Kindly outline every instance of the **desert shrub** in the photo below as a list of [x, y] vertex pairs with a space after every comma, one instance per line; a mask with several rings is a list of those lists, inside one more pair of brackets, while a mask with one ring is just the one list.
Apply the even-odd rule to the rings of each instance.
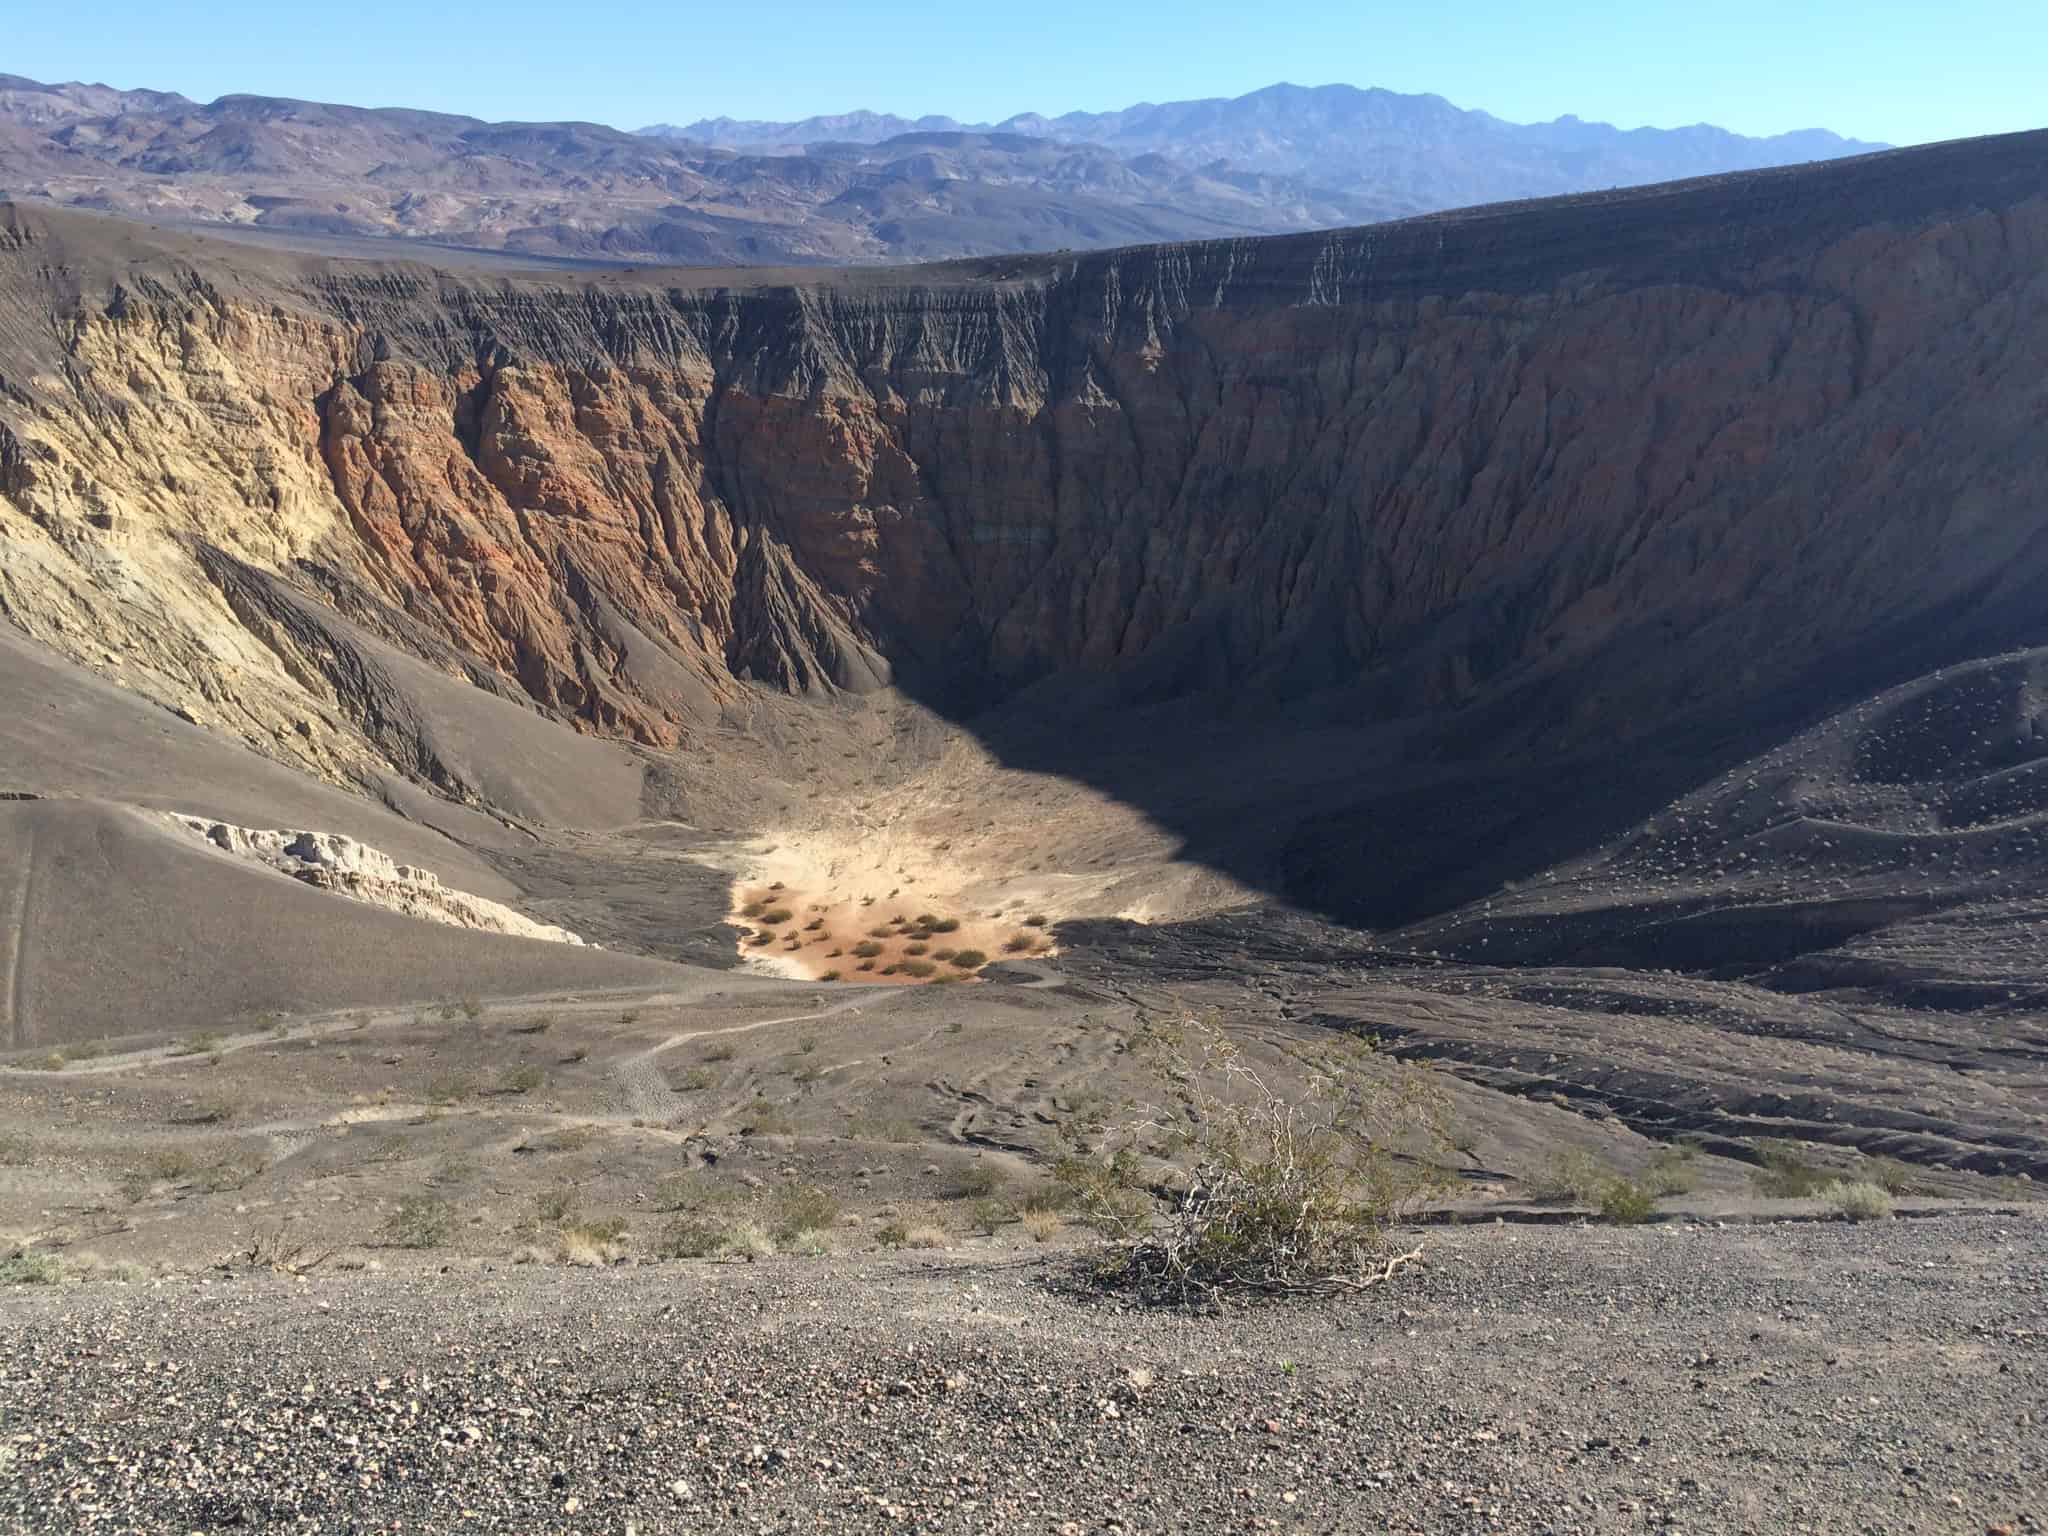
[[984, 952], [974, 949], [965, 949], [955, 952], [950, 958], [950, 964], [961, 970], [975, 970], [986, 964], [988, 957]]
[[929, 961], [913, 959], [902, 962], [899, 967], [902, 973], [917, 979], [929, 978], [937, 972], [937, 966]]
[[879, 974], [887, 976], [892, 976], [898, 974], [901, 970], [900, 964], [892, 964], [882, 967]]
[[455, 1209], [447, 1202], [427, 1196], [404, 1196], [383, 1227], [384, 1240], [391, 1246], [414, 1249], [426, 1249], [440, 1246], [452, 1235], [456, 1221]]
[[842, 972], [835, 968], [822, 972], [818, 979], [824, 982], [836, 982], [842, 978]]
[[515, 1153], [557, 1153], [578, 1151], [587, 1146], [597, 1135], [595, 1128], [587, 1125], [572, 1125], [538, 1136], [531, 1136], [519, 1142], [514, 1148]]
[[1818, 1197], [1836, 1177], [1804, 1161], [1796, 1144], [1777, 1140], [1762, 1140], [1755, 1144], [1763, 1165], [1751, 1175], [1757, 1190], [1768, 1198], [1791, 1199]]
[[21, 1248], [0, 1258], [0, 1286], [53, 1285], [59, 1283], [66, 1277], [62, 1260], [55, 1254]]
[[26, 1166], [33, 1160], [33, 1143], [25, 1133], [9, 1132], [0, 1135], [0, 1166]]
[[1893, 1213], [1892, 1198], [1886, 1189], [1875, 1183], [1866, 1181], [1836, 1181], [1828, 1186], [1822, 1194], [1833, 1209], [1852, 1222], [1888, 1219]]
[[619, 1014], [619, 1023], [629, 1026], [637, 1023], [640, 1017], [640, 1011], [636, 1009], [626, 1009]]
[[183, 1057], [210, 1053], [218, 1050], [221, 1044], [221, 1038], [216, 1032], [201, 1032], [178, 1042], [169, 1048], [168, 1054], [175, 1057]]
[[528, 1064], [507, 1068], [498, 1079], [497, 1092], [509, 1095], [523, 1095], [531, 1093], [541, 1087], [545, 1079], [545, 1074], [539, 1066]]
[[915, 957], [921, 957], [929, 953], [929, 946], [922, 942], [915, 942], [905, 946], [904, 954]]
[[1013, 935], [1003, 944], [1006, 953], [1027, 953], [1036, 947], [1037, 939], [1033, 934], [1019, 933]]
[[1695, 1155], [1692, 1148], [1680, 1146], [1668, 1146], [1659, 1149], [1651, 1158], [1644, 1183], [1653, 1196], [1660, 1197], [1690, 1193], [1698, 1186], [1697, 1173], [1691, 1165]]
[[883, 946], [879, 943], [869, 940], [865, 940], [853, 946], [852, 952], [857, 958], [870, 959], [880, 955], [883, 951]]
[[957, 931], [960, 926], [959, 919], [951, 917], [945, 917], [934, 921], [926, 925], [933, 933], [949, 933]]
[[424, 1090], [424, 1096], [428, 1103], [443, 1106], [457, 1103], [469, 1097], [474, 1091], [474, 1084], [467, 1076], [454, 1073], [442, 1073], [430, 1078]]
[[535, 1218], [540, 1222], [551, 1225], [566, 1222], [574, 1213], [576, 1205], [576, 1195], [574, 1189], [564, 1184], [537, 1192], [534, 1197]]
[[909, 1228], [905, 1237], [904, 1246], [915, 1249], [941, 1249], [949, 1246], [950, 1239], [944, 1229], [934, 1225], [924, 1224]]
[[1868, 1182], [1873, 1183], [1891, 1196], [1908, 1196], [1920, 1192], [1921, 1182], [1915, 1170], [1909, 1165], [1897, 1159], [1886, 1156], [1869, 1158], [1865, 1168]]
[[1024, 926], [1032, 928], [1044, 928], [1048, 922], [1048, 918], [1043, 914], [1033, 914], [1023, 919]]
[[765, 924], [778, 925], [792, 921], [795, 915], [792, 910], [785, 907], [774, 907], [760, 914], [759, 921]]
[[804, 932], [815, 932], [823, 929], [825, 920], [821, 917], [813, 919], [804, 925]]
[[893, 931], [888, 925], [878, 925], [869, 929], [868, 933], [871, 938], [880, 939], [887, 939], [893, 935]]
[[774, 938], [773, 932], [769, 930], [763, 930], [753, 935], [748, 942], [754, 947], [760, 947], [765, 946], [773, 942]]
[[726, 1229], [723, 1224], [696, 1215], [684, 1214], [677, 1217], [665, 1225], [654, 1244], [655, 1255], [665, 1259], [696, 1259], [714, 1257], [724, 1251]]
[[815, 1052], [818, 1044], [816, 1037], [812, 1036], [806, 1036], [799, 1039], [797, 1048], [799, 1053], [807, 1055]]
[[1593, 1204], [1613, 1176], [1600, 1162], [1583, 1149], [1573, 1148], [1556, 1153], [1541, 1172], [1527, 1181], [1529, 1192], [1536, 1200]]
[[992, 1235], [1015, 1214], [1008, 1202], [995, 1198], [974, 1199], [968, 1207], [970, 1224], [973, 1230], [984, 1235]]
[[438, 1010], [438, 1017], [445, 1022], [452, 1021], [461, 1016], [461, 1008], [457, 1003], [450, 1001], [442, 1004]]
[[[1433, 1154], [1447, 1147], [1443, 1095], [1426, 1070], [1381, 1060], [1366, 1046], [1327, 1050], [1303, 1061], [1307, 1076], [1299, 1089], [1283, 1095], [1269, 1084], [1215, 1024], [1188, 1018], [1147, 1031], [1139, 1044], [1157, 1074], [1166, 1099], [1107, 1136], [1102, 1154], [1063, 1162], [1060, 1171], [1109, 1241], [1094, 1274], [1099, 1282], [1160, 1301], [1184, 1302], [1227, 1292], [1255, 1295], [1300, 1294], [1365, 1288], [1389, 1277], [1405, 1256], [1388, 1257], [1387, 1228], [1410, 1205], [1448, 1183], [1430, 1160], [1397, 1156], [1396, 1143], [1421, 1138]], [[1187, 1176], [1179, 1190], [1163, 1194], [1138, 1189], [1139, 1150], [1163, 1141], [1186, 1162]]]
[[948, 1021], [945, 1027], [945, 1031], [950, 1034], [961, 1034], [964, 1030], [964, 1022], [958, 1019]]
[[1062, 1220], [1058, 1213], [1048, 1210], [1026, 1211], [1021, 1219], [1021, 1225], [1034, 1242], [1043, 1243], [1050, 1241], [1062, 1228]]
[[945, 1191], [947, 1198], [962, 1199], [986, 1197], [995, 1194], [1007, 1181], [1006, 1173], [998, 1166], [981, 1160], [970, 1160], [955, 1165], [947, 1176]]
[[900, 1248], [907, 1245], [910, 1231], [900, 1216], [891, 1216], [888, 1220], [875, 1229], [874, 1236], [877, 1243], [884, 1248]]
[[842, 1208], [839, 1199], [820, 1185], [792, 1185], [779, 1190], [773, 1203], [772, 1235], [786, 1243], [800, 1233], [829, 1228], [837, 1222]]
[[1074, 1190], [1057, 1178], [1036, 1181], [1017, 1195], [1016, 1202], [1020, 1211], [1027, 1215], [1054, 1213], [1070, 1208], [1074, 1199]]
[[732, 1043], [725, 1041], [715, 1041], [704, 1049], [701, 1058], [704, 1062], [714, 1064], [729, 1062], [735, 1058], [737, 1049]]
[[460, 1003], [461, 1012], [467, 1020], [474, 1022], [481, 1018], [485, 1010], [485, 1006], [477, 997], [471, 996], [462, 999]]
[[795, 1125], [785, 1110], [765, 1098], [757, 1097], [748, 1107], [742, 1118], [742, 1128], [746, 1133], [764, 1135], [786, 1135], [795, 1133]]
[[1618, 1225], [1639, 1224], [1649, 1219], [1655, 1209], [1655, 1197], [1649, 1189], [1629, 1179], [1617, 1177], [1608, 1181], [1600, 1193], [1599, 1208], [1602, 1219]]
[[941, 948], [932, 952], [932, 958], [937, 961], [950, 962], [958, 952], [950, 948]]
[[222, 1098], [205, 1098], [182, 1101], [173, 1107], [166, 1119], [173, 1125], [190, 1126], [223, 1124], [235, 1117], [236, 1107], [232, 1101]]
[[873, 960], [863, 960], [854, 968], [858, 971], [863, 972], [872, 972], [876, 969]]
[[675, 1081], [676, 1090], [688, 1092], [702, 1091], [711, 1087], [716, 1080], [716, 1075], [707, 1068], [695, 1067], [687, 1070]]
[[588, 1059], [589, 1053], [588, 1048], [578, 1047], [565, 1052], [561, 1059], [561, 1065], [573, 1065], [581, 1063]]
[[767, 903], [757, 900], [746, 903], [741, 909], [741, 915], [749, 919], [755, 919], [760, 917], [767, 911]]
[[511, 1027], [510, 1033], [524, 1035], [535, 1035], [544, 1033], [552, 1027], [554, 1020], [552, 1014], [539, 1014]]

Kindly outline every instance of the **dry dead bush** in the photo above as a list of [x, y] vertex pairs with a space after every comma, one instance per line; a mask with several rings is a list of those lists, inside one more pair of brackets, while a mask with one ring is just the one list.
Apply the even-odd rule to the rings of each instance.
[[[1383, 1060], [1362, 1043], [1330, 1048], [1301, 1061], [1306, 1073], [1298, 1093], [1281, 1093], [1215, 1023], [1190, 1017], [1149, 1030], [1141, 1043], [1164, 1089], [1162, 1101], [1140, 1108], [1133, 1121], [1109, 1131], [1094, 1157], [1068, 1160], [1059, 1170], [1108, 1245], [1093, 1269], [1097, 1282], [1162, 1302], [1183, 1303], [1225, 1296], [1297, 1295], [1362, 1289], [1382, 1282], [1413, 1255], [1390, 1255], [1387, 1229], [1402, 1213], [1449, 1182], [1435, 1160], [1449, 1147], [1444, 1095], [1427, 1070]], [[1186, 1172], [1179, 1188], [1140, 1187], [1143, 1155], [1158, 1148]]]

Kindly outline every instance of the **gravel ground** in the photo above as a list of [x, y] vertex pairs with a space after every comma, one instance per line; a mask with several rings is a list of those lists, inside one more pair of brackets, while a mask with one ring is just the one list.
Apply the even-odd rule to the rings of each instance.
[[2048, 1222], [2035, 1216], [1975, 1216], [1872, 1224], [1453, 1229], [1428, 1234], [1426, 1261], [1365, 1298], [1206, 1316], [1134, 1312], [1061, 1289], [1059, 1260], [1001, 1263], [967, 1254], [582, 1270], [486, 1267], [324, 1274], [299, 1283], [266, 1274], [16, 1290], [0, 1298], [0, 1525], [10, 1531], [750, 1531], [2037, 1532], [2048, 1526]]

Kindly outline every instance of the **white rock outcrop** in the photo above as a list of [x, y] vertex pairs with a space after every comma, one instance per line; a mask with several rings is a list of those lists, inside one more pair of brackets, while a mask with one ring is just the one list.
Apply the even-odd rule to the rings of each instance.
[[259, 862], [305, 884], [415, 918], [491, 933], [581, 946], [586, 941], [569, 930], [536, 921], [499, 902], [444, 886], [437, 875], [422, 867], [398, 863], [381, 851], [342, 835], [305, 830], [254, 829], [181, 813], [166, 813], [166, 820], [226, 853]]

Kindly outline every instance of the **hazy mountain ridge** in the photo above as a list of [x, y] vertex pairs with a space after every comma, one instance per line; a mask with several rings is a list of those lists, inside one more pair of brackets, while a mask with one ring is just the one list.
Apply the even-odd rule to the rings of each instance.
[[453, 114], [233, 94], [203, 105], [176, 94], [0, 76], [0, 195], [158, 220], [243, 226], [284, 238], [404, 238], [537, 256], [713, 265], [884, 262], [1290, 232], [1354, 225], [1449, 207], [1715, 172], [1868, 148], [1826, 133], [1753, 141], [1709, 129], [1622, 132], [1570, 119], [1528, 130], [1430, 98], [1351, 89], [1275, 87], [1235, 101], [1150, 104], [1115, 113], [1015, 118], [993, 127], [862, 112], [779, 125], [718, 120], [633, 134], [595, 123], [492, 123]]
[[923, 130], [1013, 134], [1100, 145], [1122, 153], [1161, 153], [1194, 165], [1226, 160], [1236, 168], [1297, 176], [1337, 189], [1396, 193], [1421, 208], [1590, 190], [1875, 151], [1887, 147], [1815, 128], [1755, 139], [1710, 125], [1626, 130], [1568, 115], [1543, 124], [1513, 124], [1482, 111], [1460, 109], [1437, 94], [1406, 94], [1339, 84], [1308, 88], [1281, 83], [1240, 97], [1139, 104], [1110, 112], [1024, 113], [990, 125], [862, 111], [782, 123], [707, 118], [679, 128], [661, 124], [640, 131], [649, 136], [752, 149], [804, 146], [828, 139], [878, 143]]

